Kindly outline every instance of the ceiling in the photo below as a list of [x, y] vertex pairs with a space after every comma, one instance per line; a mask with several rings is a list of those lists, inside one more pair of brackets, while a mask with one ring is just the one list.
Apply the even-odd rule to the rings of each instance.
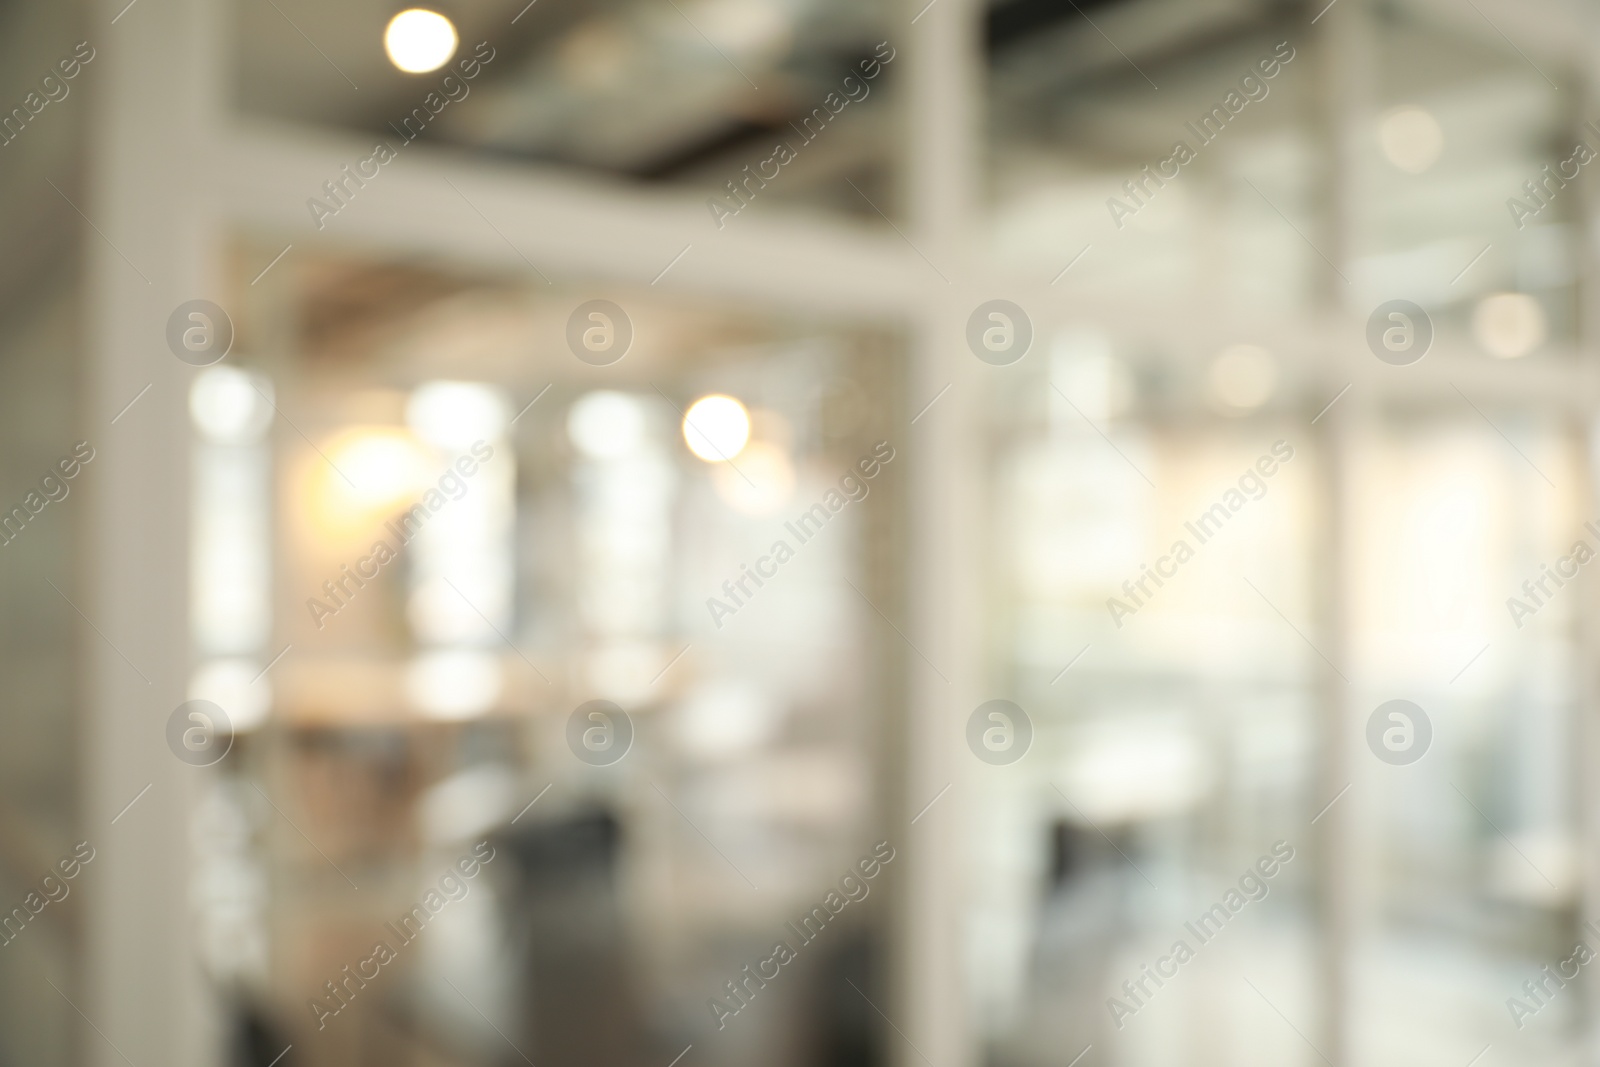
[[[460, 28], [463, 57], [484, 41], [494, 56], [469, 87], [470, 106], [445, 108], [423, 136], [432, 141], [505, 157], [584, 168], [642, 181], [680, 181], [717, 186], [771, 153], [775, 138], [783, 138], [884, 41], [903, 46], [907, 35], [898, 4], [879, 0], [511, 0], [434, 3]], [[446, 71], [410, 76], [393, 69], [383, 54], [380, 35], [399, 4], [379, 0], [237, 0], [238, 106], [251, 115], [383, 134], [439, 87]], [[1060, 85], [1037, 69], [1071, 69], [1081, 81], [1104, 68], [1103, 43], [1088, 14], [1159, 3], [1170, 35], [1187, 33], [1197, 16], [1173, 19], [1169, 0], [999, 0], [988, 5], [985, 47], [1000, 63], [1015, 60], [1032, 72], [1005, 92], [1010, 99]], [[890, 70], [829, 137], [809, 146], [778, 198], [833, 199], [852, 211], [865, 208], [842, 178], [889, 191], [886, 91], [897, 73]], [[1202, 20], [1245, 0], [1203, 0]]]
[[[848, 0], [542, 0], [480, 0], [472, 4], [434, 4], [458, 23], [465, 57], [484, 41], [494, 56], [468, 88], [471, 106], [444, 109], [425, 135], [430, 139], [503, 156], [573, 165], [646, 180], [669, 179], [808, 113], [885, 37], [882, 2]], [[322, 0], [239, 0], [239, 104], [248, 114], [381, 132], [411, 112], [448, 72], [409, 76], [392, 69], [381, 49], [381, 31], [399, 5], [370, 0], [328, 5]]]

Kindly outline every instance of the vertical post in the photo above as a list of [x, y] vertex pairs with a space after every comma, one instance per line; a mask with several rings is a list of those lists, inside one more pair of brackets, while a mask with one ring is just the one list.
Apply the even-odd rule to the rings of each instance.
[[[1351, 1029], [1352, 947], [1356, 936], [1359, 894], [1359, 813], [1362, 809], [1355, 744], [1361, 728], [1352, 685], [1319, 660], [1315, 663], [1318, 765], [1313, 776], [1312, 815], [1330, 803], [1313, 828], [1318, 925], [1318, 984], [1322, 1006], [1319, 1047], [1335, 1067], [1351, 1064]], [[1317, 425], [1318, 471], [1316, 489], [1321, 529], [1313, 550], [1313, 598], [1320, 647], [1354, 684], [1349, 603], [1354, 573], [1349, 528], [1354, 505], [1351, 490], [1352, 433], [1360, 420], [1353, 395], [1338, 403]], [[1351, 792], [1334, 802], [1347, 787]]]
[[207, 224], [203, 211], [212, 103], [224, 98], [215, 69], [225, 53], [214, 32], [218, 0], [126, 4], [126, 0], [103, 0], [90, 6], [86, 35], [97, 52], [87, 180], [71, 193], [95, 228], [86, 231], [86, 422], [97, 456], [88, 484], [88, 576], [81, 610], [94, 626], [81, 629], [88, 672], [82, 730], [82, 834], [98, 852], [86, 873], [83, 983], [73, 999], [94, 1027], [83, 1039], [88, 1063], [112, 1067], [125, 1062], [195, 1067], [219, 1062], [215, 1011], [208, 1009], [192, 936], [188, 840], [197, 770], [178, 761], [165, 744], [166, 719], [185, 698], [188, 673], [188, 385], [194, 371], [166, 349], [167, 316], [184, 300], [221, 297], [207, 263]]
[[[1316, 706], [1320, 721], [1314, 811], [1350, 786], [1353, 792], [1327, 810], [1315, 826], [1316, 890], [1320, 928], [1318, 962], [1322, 1009], [1319, 1044], [1335, 1067], [1352, 1063], [1352, 948], [1359, 935], [1362, 855], [1360, 836], [1361, 789], [1355, 782], [1360, 768], [1354, 747], [1361, 730], [1353, 649], [1351, 607], [1356, 569], [1351, 531], [1355, 509], [1352, 486], [1353, 436], [1366, 422], [1366, 398], [1358, 388], [1319, 420], [1321, 534], [1314, 558], [1314, 599], [1319, 639], [1327, 656], [1346, 676], [1319, 662]], [[1338, 269], [1321, 270], [1322, 311], [1332, 319], [1366, 317], [1353, 300], [1352, 267], [1362, 248], [1362, 211], [1374, 118], [1373, 87], [1376, 83], [1373, 14], [1369, 0], [1345, 0], [1330, 9], [1313, 0], [1311, 13], [1321, 12], [1313, 32], [1318, 64], [1320, 121], [1316, 124], [1327, 165], [1322, 169], [1320, 246]], [[1349, 358], [1372, 358], [1358, 349]]]
[[[1600, 759], [1600, 684], [1595, 655], [1600, 648], [1600, 589], [1594, 575], [1579, 573], [1574, 639], [1574, 734], [1570, 768], [1575, 790], [1579, 890], [1577, 938], [1592, 943], [1584, 923], [1600, 923], [1600, 784], [1588, 770]], [[1600, 408], [1600, 383], [1594, 357], [1600, 349], [1600, 252], [1592, 240], [1579, 241], [1577, 349], [1585, 372], [1582, 377], [1585, 402], [1570, 427], [1578, 455], [1576, 512], [1583, 522], [1600, 516], [1600, 473], [1595, 470], [1596, 413]], [[1600, 982], [1590, 977], [1581, 986], [1585, 1005], [1580, 1015], [1580, 1062], [1588, 1067], [1600, 1067]], [[1578, 75], [1583, 101], [1570, 116], [1578, 139], [1590, 144], [1588, 131], [1581, 129], [1583, 115], [1592, 114], [1600, 97], [1600, 54], [1591, 48]], [[1600, 177], [1586, 171], [1581, 175], [1574, 232], [1588, 235], [1600, 216]], [[1594, 40], [1595, 17], [1590, 15], [1588, 40]]]
[[907, 636], [920, 653], [908, 656], [904, 813], [908, 821], [949, 784], [950, 789], [915, 826], [907, 826], [895, 958], [895, 1002], [910, 1044], [890, 1035], [895, 1062], [914, 1067], [968, 1067], [979, 1059], [967, 1009], [962, 963], [964, 810], [967, 761], [962, 732], [966, 714], [982, 700], [978, 693], [981, 599], [975, 547], [980, 430], [971, 405], [981, 366], [963, 344], [965, 318], [975, 305], [964, 274], [975, 222], [982, 84], [981, 7], [972, 0], [907, 0], [895, 45], [905, 64], [898, 90], [906, 135], [900, 166], [907, 235], [917, 250], [911, 266], [923, 280], [923, 296], [910, 331], [907, 419], [950, 387], [932, 408], [903, 430], [910, 488]]

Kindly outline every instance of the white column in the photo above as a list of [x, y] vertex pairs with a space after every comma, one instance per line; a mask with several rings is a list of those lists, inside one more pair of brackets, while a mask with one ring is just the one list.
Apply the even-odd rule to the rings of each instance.
[[[92, 4], [84, 33], [97, 52], [86, 187], [66, 190], [92, 222], [86, 240], [86, 432], [97, 453], [88, 481], [87, 577], [80, 606], [94, 626], [80, 629], [87, 670], [84, 691], [81, 833], [98, 851], [83, 884], [86, 908], [82, 983], [73, 999], [99, 1032], [85, 1030], [82, 1047], [90, 1064], [190, 1067], [217, 1062], [217, 1013], [208, 1009], [192, 943], [188, 827], [199, 772], [174, 758], [163, 736], [167, 717], [185, 698], [189, 651], [187, 606], [188, 452], [187, 386], [194, 372], [166, 349], [165, 321], [179, 302], [199, 297], [219, 300], [218, 272], [209, 269], [204, 203], [209, 107], [223, 96], [214, 68], [228, 52], [212, 31], [219, 0], [145, 0], [123, 10], [126, 0]], [[150, 389], [113, 424], [112, 420], [148, 385]]]
[[[1590, 771], [1600, 759], [1600, 673], [1600, 583], [1594, 575], [1580, 572], [1575, 620], [1574, 737], [1570, 761], [1577, 794], [1576, 834], [1578, 850], [1577, 874], [1580, 886], [1579, 921], [1600, 923], [1600, 783]], [[1600, 348], [1600, 238], [1595, 227], [1600, 218], [1600, 178], [1587, 170], [1582, 174], [1575, 230], [1580, 237], [1578, 356], [1586, 371], [1581, 392], [1585, 402], [1577, 416], [1571, 419], [1571, 431], [1580, 446], [1576, 508], [1579, 519], [1587, 520], [1600, 515], [1600, 472], [1595, 469], [1593, 450], [1600, 410], [1600, 380], [1595, 361]], [[1579, 1062], [1590, 1067], [1600, 1067], [1600, 982], [1588, 979], [1582, 987], [1584, 1005]], [[1600, 100], [1600, 55], [1591, 44], [1580, 67], [1579, 87], [1586, 105], [1575, 108], [1571, 121], [1578, 126]], [[1589, 24], [1581, 38], [1592, 43], [1600, 21], [1592, 12], [1584, 12]], [[1576, 937], [1588, 942], [1591, 935], [1580, 927]], [[1584, 130], [1575, 136], [1587, 141]]]
[[[977, 301], [967, 283], [978, 207], [975, 201], [980, 151], [978, 120], [982, 107], [981, 6], [970, 0], [908, 0], [894, 44], [903, 63], [897, 87], [908, 132], [901, 164], [906, 236], [919, 252], [920, 308], [912, 325], [906, 420], [951, 387], [917, 422], [901, 430], [910, 482], [906, 634], [917, 650], [905, 655], [908, 703], [904, 749], [907, 762], [903, 818], [909, 821], [948, 784], [950, 789], [905, 835], [902, 906], [897, 941], [895, 1014], [908, 1038], [935, 1067], [967, 1067], [980, 1059], [966, 999], [962, 952], [967, 844], [965, 775], [974, 759], [962, 742], [965, 718], [984, 698], [980, 685], [980, 569], [977, 553], [981, 429], [971, 403], [986, 367], [964, 348], [964, 324]], [[886, 1035], [896, 1064], [925, 1067], [922, 1056], [893, 1033]]]
[[[1313, 555], [1318, 646], [1343, 675], [1317, 661], [1318, 764], [1312, 794], [1313, 813], [1349, 786], [1350, 792], [1320, 816], [1314, 829], [1319, 926], [1318, 981], [1321, 1008], [1318, 1045], [1336, 1067], [1352, 1064], [1353, 951], [1361, 936], [1364, 866], [1373, 856], [1363, 845], [1362, 822], [1367, 812], [1358, 749], [1364, 711], [1357, 704], [1360, 680], [1354, 661], [1355, 538], [1354, 438], [1371, 419], [1365, 387], [1358, 386], [1322, 417], [1316, 427], [1321, 469], [1318, 488], [1321, 530]], [[1367, 0], [1344, 0], [1317, 22], [1315, 45], [1319, 66], [1319, 135], [1326, 164], [1319, 200], [1323, 213], [1318, 244], [1338, 268], [1321, 271], [1322, 311], [1333, 321], [1347, 315], [1363, 322], [1366, 313], [1354, 301], [1354, 263], [1361, 250], [1374, 114], [1375, 56], [1371, 7]], [[1341, 363], [1375, 358], [1361, 348], [1343, 353]], [[1323, 383], [1330, 398], [1344, 384], [1329, 377]]]

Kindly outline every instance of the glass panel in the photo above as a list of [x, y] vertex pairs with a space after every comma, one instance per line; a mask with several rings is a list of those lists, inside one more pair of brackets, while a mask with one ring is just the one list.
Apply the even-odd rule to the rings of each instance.
[[[1273, 19], [1187, 13], [1179, 21], [1138, 18], [1130, 7], [1113, 8], [1088, 19], [1068, 5], [1045, 26], [1014, 39], [992, 33], [987, 167], [991, 192], [990, 240], [1001, 259], [1044, 282], [1053, 279], [1084, 298], [1199, 300], [1218, 314], [1269, 307], [1274, 317], [1308, 310], [1324, 260], [1311, 242], [1321, 240], [1314, 211], [1315, 145], [1305, 117], [1315, 98], [1317, 73], [1304, 35]], [[1094, 25], [1135, 56], [1118, 55]]]
[[[669, 1062], [693, 1043], [697, 1063], [745, 1063], [753, 1053], [794, 1065], [881, 1058], [871, 1002], [884, 997], [885, 877], [898, 852], [878, 831], [891, 788], [880, 738], [899, 693], [882, 649], [901, 583], [885, 543], [898, 522], [901, 467], [893, 435], [899, 342], [878, 330], [635, 290], [524, 289], [437, 272], [321, 257], [290, 268], [272, 291], [242, 292], [237, 366], [197, 378], [196, 550], [209, 586], [227, 570], [231, 600], [212, 590], [196, 600], [196, 641], [250, 661], [271, 711], [236, 715], [244, 696], [209, 690], [235, 722], [234, 751], [196, 817], [206, 858], [199, 871], [212, 977], [238, 991], [241, 1021], [262, 1045], [294, 1043], [306, 1063], [388, 1062], [404, 1050], [450, 1062]], [[271, 633], [244, 626], [245, 586], [271, 581]], [[271, 564], [241, 562], [251, 539], [208, 547], [232, 523], [271, 540]], [[217, 434], [218, 408], [240, 388], [238, 421], [256, 429]]]
[[979, 772], [969, 956], [982, 1033], [991, 1060], [1050, 1064], [1096, 1046], [1121, 1063], [1192, 1061], [1281, 1063], [1307, 1055], [1294, 1033], [1263, 1027], [1257, 985], [1284, 1013], [1311, 1023], [1315, 1010], [1311, 835], [1317, 653], [1300, 636], [1312, 607], [1309, 544], [1319, 457], [1311, 434], [1279, 416], [1216, 422], [1138, 414], [1139, 371], [1102, 335], [1077, 332], [1055, 336], [1044, 359], [993, 400], [992, 416], [1007, 428], [995, 442], [994, 613], [990, 685], [1020, 705], [1036, 731], [1025, 758]]
[[[1497, 19], [1401, 4], [1264, 9], [1231, 5], [1043, 5], [995, 4], [988, 16], [987, 238], [1002, 264], [1061, 296], [1061, 308], [1034, 307], [1037, 348], [985, 399], [991, 484], [988, 686], [1026, 712], [1034, 732], [1025, 760], [978, 769], [966, 974], [987, 1061], [1110, 1063], [1356, 1062], [1466, 1064], [1485, 1051], [1539, 1064], [1576, 1057], [1585, 1013], [1571, 978], [1597, 942], [1582, 924], [1578, 839], [1578, 571], [1600, 540], [1588, 527], [1584, 412], [1565, 371], [1579, 353], [1580, 174], [1600, 145], [1573, 105], [1574, 71]], [[1427, 363], [1397, 367], [1362, 336], [1374, 308], [1400, 298], [1417, 308], [1380, 326], [1430, 331]], [[1348, 952], [1348, 1000], [1328, 979]]]
[[[1475, 358], [1570, 357], [1575, 343], [1578, 197], [1570, 180], [1580, 174], [1582, 153], [1600, 149], [1600, 134], [1579, 126], [1555, 81], [1567, 76], [1559, 65], [1535, 62], [1479, 24], [1447, 22], [1390, 9], [1374, 14], [1379, 112], [1373, 121], [1370, 195], [1362, 197], [1370, 248], [1356, 265], [1354, 282], [1367, 308], [1400, 295], [1426, 306], [1441, 336]], [[1415, 62], [1421, 48], [1427, 62]]]
[[[1349, 798], [1360, 817], [1357, 857], [1368, 875], [1360, 904], [1372, 927], [1357, 957], [1355, 1020], [1360, 1052], [1390, 1062], [1450, 1063], [1490, 1045], [1528, 1064], [1565, 1062], [1578, 1046], [1578, 999], [1539, 972], [1570, 959], [1577, 939], [1593, 940], [1579, 927], [1573, 766], [1575, 592], [1553, 569], [1575, 572], [1600, 541], [1582, 522], [1579, 454], [1558, 427], [1520, 413], [1492, 409], [1504, 438], [1475, 414], [1449, 420], [1418, 415], [1374, 425], [1362, 438], [1356, 459], [1358, 587], [1353, 588], [1356, 666], [1370, 684], [1359, 687], [1382, 732], [1368, 725], [1368, 741], [1381, 761], [1361, 762]], [[1422, 708], [1421, 719], [1407, 708], [1386, 703], [1400, 698]]]

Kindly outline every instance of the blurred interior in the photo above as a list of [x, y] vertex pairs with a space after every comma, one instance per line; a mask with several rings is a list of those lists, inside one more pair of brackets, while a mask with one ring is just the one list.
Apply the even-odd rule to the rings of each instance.
[[[1593, 657], [1600, 634], [1592, 574], [1521, 620], [1505, 608], [1595, 520], [1596, 185], [1587, 171], [1522, 220], [1506, 204], [1582, 141], [1598, 149], [1594, 20], [1576, 4], [1417, 0], [913, 0], [482, 0], [439, 5], [480, 67], [415, 137], [397, 128], [445, 74], [399, 71], [382, 38], [399, 5], [368, 0], [124, 0], [0, 6], [0, 106], [11, 107], [80, 39], [95, 49], [69, 93], [1, 145], [0, 505], [10, 508], [80, 439], [97, 456], [0, 554], [8, 693], [0, 768], [0, 913], [19, 905], [78, 840], [96, 849], [69, 893], [0, 944], [0, 1064], [249, 1065], [956, 1067], [1593, 1063], [1600, 999], [1587, 976], [1521, 1022], [1506, 1008], [1600, 918]], [[1107, 1005], [1279, 841], [1295, 854], [1219, 940], [1123, 1020]], [[1282, 460], [1238, 516], [1124, 619], [1106, 607], [1265, 454]], [[1137, 197], [1124, 186], [1272, 54], [1280, 68], [1180, 174]], [[1032, 316], [1033, 347], [1012, 366], [980, 364], [962, 338], [971, 308], [1004, 296]], [[235, 332], [226, 358], [201, 368], [171, 358], [163, 331], [175, 305], [200, 297], [223, 307]], [[1402, 297], [1426, 308], [1435, 334], [1422, 362], [1388, 367], [1367, 350], [1368, 314]], [[1397, 697], [1428, 710], [1433, 747], [1414, 765], [1387, 765], [1367, 750], [1368, 714]], [[972, 708], [1011, 699], [1033, 723], [1025, 758], [991, 766], [965, 740]], [[226, 757], [190, 767], [162, 735], [175, 706], [200, 699], [226, 710]], [[619, 360], [592, 363], [570, 342], [578, 309], [598, 299], [624, 310], [631, 338]], [[813, 944], [790, 931], [882, 844], [893, 855]], [[812, 543], [784, 531], [871, 455], [883, 462]], [[626, 711], [622, 755], [591, 760], [580, 740], [591, 700]], [[448, 877], [447, 900], [412, 944], [388, 929]], [[878, 71], [814, 133], [815, 108], [870, 63]], [[778, 538], [800, 542], [765, 583], [736, 584]], [[800, 950], [768, 984], [739, 986], [782, 938]], [[778, 139], [803, 146], [777, 179], [745, 181]], [[330, 198], [381, 138], [398, 157]], [[374, 977], [347, 978], [380, 938], [399, 949]], [[707, 397], [733, 398], [709, 433], [686, 413]]]

